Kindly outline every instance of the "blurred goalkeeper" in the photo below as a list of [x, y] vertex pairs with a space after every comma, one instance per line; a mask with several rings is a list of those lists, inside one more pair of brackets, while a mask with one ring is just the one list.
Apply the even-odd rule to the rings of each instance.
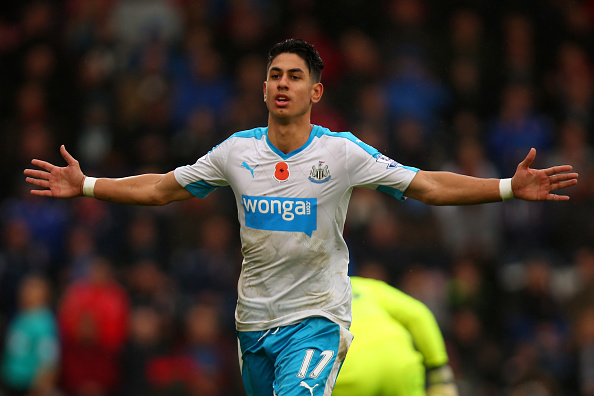
[[335, 385], [333, 396], [459, 396], [452, 371], [449, 365], [444, 340], [435, 318], [426, 305], [381, 281], [358, 277], [351, 277], [353, 321], [350, 330], [355, 337], [352, 343]]

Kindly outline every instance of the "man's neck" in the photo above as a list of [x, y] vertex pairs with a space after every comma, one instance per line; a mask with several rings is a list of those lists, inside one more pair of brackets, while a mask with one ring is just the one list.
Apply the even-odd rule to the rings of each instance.
[[300, 122], [278, 123], [271, 117], [269, 117], [268, 130], [268, 138], [273, 145], [283, 153], [287, 154], [302, 147], [308, 140], [310, 136], [313, 127], [307, 118]]

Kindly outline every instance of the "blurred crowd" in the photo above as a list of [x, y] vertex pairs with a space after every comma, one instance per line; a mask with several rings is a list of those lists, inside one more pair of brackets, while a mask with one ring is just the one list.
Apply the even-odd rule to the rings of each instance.
[[267, 50], [274, 42], [298, 36], [315, 45], [324, 60], [324, 100], [313, 108], [312, 122], [337, 131], [349, 131], [400, 163], [429, 170], [448, 170], [481, 177], [510, 177], [532, 146], [538, 150], [534, 168], [570, 163], [580, 175], [579, 184], [566, 190], [571, 200], [565, 203], [508, 201], [500, 204], [464, 207], [429, 207], [412, 200], [399, 202], [373, 190], [355, 190], [344, 234], [352, 254], [351, 272], [382, 279], [426, 303], [438, 317], [462, 396], [594, 395], [594, 0], [497, 1], [363, 0], [320, 1], [310, 0], [21, 0], [0, 4], [0, 162], [4, 186], [0, 191], [0, 390], [0, 394], [89, 396], [186, 395], [227, 396], [244, 394], [239, 374], [233, 314], [241, 256], [234, 198], [229, 189], [220, 189], [204, 200], [194, 199], [157, 208], [126, 207], [90, 199], [57, 200], [32, 197], [21, 173], [33, 157], [63, 165], [58, 148], [64, 143], [88, 176], [120, 177], [149, 172], [165, 172], [192, 162], [235, 131], [266, 125], [268, 114], [261, 98]]

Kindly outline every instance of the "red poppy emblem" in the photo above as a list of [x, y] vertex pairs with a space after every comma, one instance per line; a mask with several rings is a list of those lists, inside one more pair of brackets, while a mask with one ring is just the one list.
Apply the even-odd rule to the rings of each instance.
[[281, 182], [285, 182], [289, 177], [289, 168], [287, 163], [285, 162], [280, 162], [275, 165], [275, 172], [274, 176], [277, 181]]

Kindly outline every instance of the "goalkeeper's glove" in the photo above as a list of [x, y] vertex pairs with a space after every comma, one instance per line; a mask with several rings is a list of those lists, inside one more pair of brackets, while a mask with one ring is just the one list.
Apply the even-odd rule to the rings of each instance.
[[427, 390], [427, 396], [458, 396], [458, 390], [454, 380], [453, 372], [450, 366], [447, 364], [427, 371], [427, 381], [428, 385]]

